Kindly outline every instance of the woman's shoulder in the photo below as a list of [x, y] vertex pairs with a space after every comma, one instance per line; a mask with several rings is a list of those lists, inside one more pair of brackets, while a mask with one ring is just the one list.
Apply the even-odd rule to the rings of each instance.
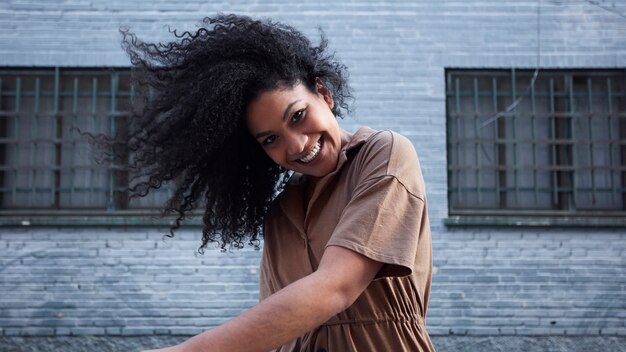
[[386, 161], [388, 168], [394, 169], [400, 167], [402, 163], [409, 162], [414, 162], [419, 164], [417, 154], [413, 144], [407, 137], [397, 132], [388, 129], [378, 130], [374, 130], [366, 127], [360, 129], [355, 134], [355, 138], [363, 139], [363, 144], [360, 151], [369, 159], [377, 157]]
[[412, 154], [416, 154], [415, 150], [411, 141], [403, 135], [399, 133], [389, 129], [375, 130], [368, 127], [361, 127], [355, 132], [348, 148], [359, 147], [374, 150], [385, 150], [396, 153], [405, 152]]
[[[422, 193], [423, 187], [423, 178], [418, 157], [413, 143], [405, 136], [397, 132], [387, 129], [377, 131], [370, 129], [365, 130], [361, 129], [355, 134], [359, 139], [365, 137], [362, 145], [356, 157], [362, 168], [361, 172], [372, 175], [385, 176], [390, 176], [394, 177], [413, 192], [418, 193]], [[367, 136], [359, 135], [361, 133], [367, 133]]]

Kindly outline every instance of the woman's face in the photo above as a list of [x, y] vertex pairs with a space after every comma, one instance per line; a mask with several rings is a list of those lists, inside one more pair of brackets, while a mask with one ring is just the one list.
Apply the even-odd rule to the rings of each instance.
[[247, 126], [251, 134], [260, 144], [271, 159], [284, 168], [315, 177], [322, 177], [333, 171], [337, 164], [339, 154], [342, 147], [348, 140], [348, 134], [340, 129], [336, 118], [332, 112], [333, 100], [329, 92], [322, 84], [317, 83], [317, 93], [313, 93], [302, 84], [298, 84], [290, 88], [278, 88], [274, 90], [262, 92], [247, 106]]

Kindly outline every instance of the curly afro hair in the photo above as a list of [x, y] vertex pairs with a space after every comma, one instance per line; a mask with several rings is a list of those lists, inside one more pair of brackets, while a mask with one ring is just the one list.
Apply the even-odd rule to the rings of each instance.
[[197, 32], [172, 33], [176, 39], [168, 43], [144, 43], [126, 29], [121, 29], [123, 47], [129, 55], [134, 68], [134, 83], [141, 98], [136, 100], [127, 126], [114, 137], [100, 138], [98, 143], [128, 162], [131, 174], [135, 175], [130, 191], [132, 196], [140, 197], [169, 183], [175, 185], [173, 194], [166, 204], [162, 215], [176, 214], [176, 221], [171, 225], [169, 237], [195, 208], [204, 207], [201, 251], [211, 242], [217, 242], [221, 248], [242, 248], [246, 242], [257, 246], [262, 235], [264, 218], [271, 202], [282, 188], [288, 173], [272, 161], [248, 131], [245, 122], [247, 106], [260, 92], [302, 84], [315, 93], [317, 78], [329, 89], [335, 102], [333, 113], [338, 117], [349, 110], [346, 101], [351, 97], [346, 68], [327, 52], [327, 41], [322, 31], [319, 45], [315, 46], [301, 33], [290, 26], [269, 20], [258, 20], [231, 14], [205, 18]]

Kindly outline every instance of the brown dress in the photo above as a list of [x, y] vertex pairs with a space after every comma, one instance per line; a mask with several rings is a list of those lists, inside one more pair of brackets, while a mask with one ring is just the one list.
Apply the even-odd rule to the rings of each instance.
[[344, 247], [384, 264], [379, 273], [354, 304], [319, 327], [281, 347], [278, 351], [344, 352], [349, 351], [435, 351], [425, 328], [425, 319], [432, 275], [431, 241], [423, 178], [415, 150], [408, 139], [391, 131], [376, 131], [362, 127], [342, 149], [336, 170], [318, 180], [307, 205], [306, 199], [307, 185], [306, 177], [295, 173], [283, 192], [271, 207], [266, 220], [265, 239], [260, 275], [260, 292], [263, 299], [316, 270], [326, 247], [332, 245]]

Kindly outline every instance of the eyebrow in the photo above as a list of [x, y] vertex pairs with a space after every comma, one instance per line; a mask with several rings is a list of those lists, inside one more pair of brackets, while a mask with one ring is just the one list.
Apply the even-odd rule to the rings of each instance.
[[[287, 118], [292, 107], [297, 103], [301, 101], [301, 99], [297, 99], [289, 104], [288, 105], [285, 110], [283, 115], [282, 119], [283, 123]], [[261, 132], [256, 134], [255, 135], [255, 139], [257, 139], [265, 136], [270, 134], [272, 132]]]
[[302, 100], [300, 99], [298, 99], [294, 101], [287, 106], [284, 112], [283, 119], [282, 117], [283, 122], [287, 119], [289, 112], [293, 106], [294, 105], [300, 101]]

